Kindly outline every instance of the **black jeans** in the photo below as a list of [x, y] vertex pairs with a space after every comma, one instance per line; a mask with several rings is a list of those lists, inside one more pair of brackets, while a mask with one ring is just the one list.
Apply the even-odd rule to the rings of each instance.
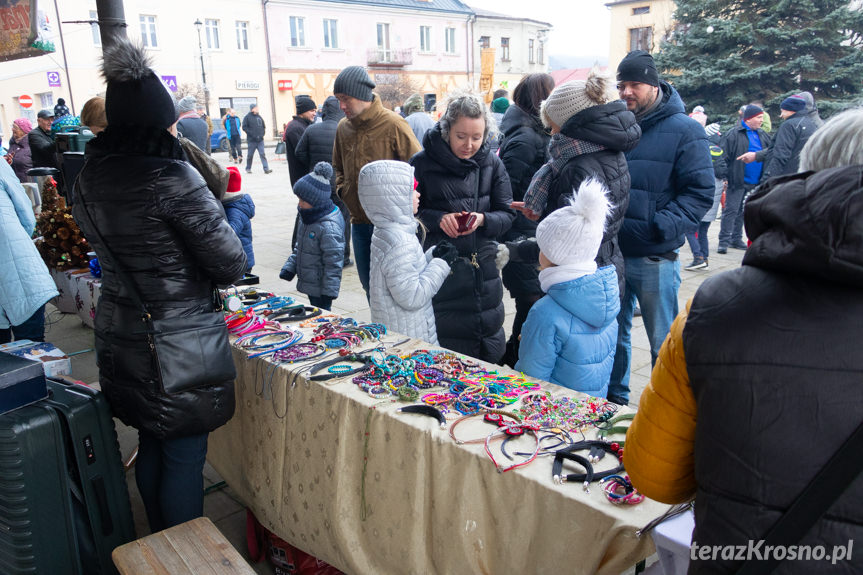
[[725, 208], [723, 209], [718, 240], [719, 247], [728, 247], [732, 245], [743, 241], [743, 229], [744, 225], [743, 216], [743, 211], [746, 197], [757, 185], [743, 184], [743, 186], [733, 188], [729, 186], [726, 192], [726, 199]]
[[506, 352], [500, 362], [501, 365], [506, 365], [514, 369], [515, 364], [519, 358], [520, 336], [524, 322], [526, 321], [529, 311], [536, 302], [543, 297], [542, 294], [535, 294], [515, 297], [516, 310], [511, 333], [506, 345]]
[[0, 329], [0, 344], [10, 343], [14, 334], [15, 340], [30, 340], [36, 342], [44, 342], [45, 315], [45, 307], [43, 304], [32, 316], [20, 324], [6, 329]]
[[325, 296], [313, 296], [309, 295], [308, 297], [309, 301], [312, 306], [317, 307], [323, 310], [330, 311], [334, 298], [329, 297]]
[[239, 134], [231, 135], [230, 142], [230, 149], [232, 158], [235, 160], [242, 157], [242, 150], [241, 137]]

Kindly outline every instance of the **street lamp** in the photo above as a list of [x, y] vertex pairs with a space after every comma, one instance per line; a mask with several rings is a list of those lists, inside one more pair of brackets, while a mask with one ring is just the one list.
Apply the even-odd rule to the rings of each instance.
[[210, 116], [209, 101], [209, 91], [207, 86], [203, 52], [201, 37], [201, 29], [204, 24], [197, 18], [194, 24], [197, 30], [199, 43], [199, 50], [201, 66], [203, 87], [204, 87], [205, 107], [208, 118]]

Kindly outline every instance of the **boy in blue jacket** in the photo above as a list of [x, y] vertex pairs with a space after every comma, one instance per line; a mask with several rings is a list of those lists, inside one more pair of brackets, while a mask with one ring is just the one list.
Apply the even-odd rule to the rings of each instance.
[[224, 209], [227, 221], [241, 241], [247, 260], [246, 274], [250, 273], [255, 263], [253, 250], [251, 218], [255, 216], [255, 205], [251, 197], [241, 191], [241, 177], [239, 169], [230, 165], [227, 169], [230, 175], [227, 191], [221, 201]]
[[618, 328], [616, 319], [620, 306], [617, 274], [613, 265], [597, 269], [596, 260], [610, 207], [605, 187], [597, 180], [591, 178], [583, 182], [571, 201], [571, 205], [554, 211], [539, 224], [536, 231], [537, 244], [540, 250], [540, 286], [545, 295], [531, 309], [522, 330], [519, 357], [515, 369], [529, 376], [602, 398], [606, 397], [614, 357]]
[[331, 199], [330, 180], [333, 173], [333, 167], [327, 162], [318, 162], [311, 173], [303, 177], [294, 184], [293, 190], [298, 199], [298, 210], [300, 218], [296, 244], [280, 273], [280, 278], [289, 281], [297, 276], [297, 290], [306, 295], [311, 305], [329, 311], [333, 301], [339, 295], [344, 259], [344, 222], [340, 212]]

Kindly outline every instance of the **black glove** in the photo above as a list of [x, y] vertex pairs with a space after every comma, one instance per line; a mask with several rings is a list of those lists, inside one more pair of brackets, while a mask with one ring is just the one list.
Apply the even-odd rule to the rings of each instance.
[[286, 281], [290, 281], [294, 279], [295, 273], [288, 270], [287, 265], [284, 265], [279, 274], [280, 278]]
[[508, 241], [504, 243], [509, 250], [509, 261], [514, 262], [530, 264], [538, 263], [539, 251], [538, 245], [535, 238], [529, 238], [524, 240]]
[[436, 246], [432, 252], [432, 256], [438, 258], [443, 259], [448, 265], [452, 266], [459, 254], [457, 249], [454, 245], [444, 239]]

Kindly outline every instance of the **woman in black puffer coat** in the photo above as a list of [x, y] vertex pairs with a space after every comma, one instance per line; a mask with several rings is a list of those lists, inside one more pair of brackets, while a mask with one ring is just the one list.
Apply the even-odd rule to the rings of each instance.
[[213, 381], [211, 385], [173, 394], [164, 393], [158, 381], [156, 364], [143, 329], [141, 308], [135, 304], [125, 281], [133, 280], [154, 320], [214, 312], [213, 284], [229, 284], [243, 276], [247, 261], [240, 241], [226, 221], [221, 207], [202, 178], [188, 162], [176, 136], [176, 115], [171, 97], [150, 67], [144, 52], [125, 41], [106, 51], [102, 70], [107, 82], [106, 111], [109, 127], [87, 144], [87, 161], [78, 178], [73, 215], [98, 256], [103, 270], [102, 293], [95, 320], [95, 341], [101, 386], [116, 417], [139, 430], [139, 454], [136, 466], [136, 478], [153, 532], [197, 517], [203, 513], [202, 476], [208, 432], [224, 424], [234, 413], [234, 381]]
[[[489, 127], [494, 125], [487, 107], [477, 95], [457, 92], [448, 101], [446, 111], [439, 122], [425, 134], [423, 143], [424, 149], [411, 159], [420, 194], [418, 217], [428, 230], [425, 240], [425, 248], [437, 245], [439, 250], [454, 244], [459, 256], [451, 264], [451, 273], [433, 300], [438, 338], [441, 345], [461, 353], [493, 363], [501, 360], [505, 347], [503, 325], [504, 317], [503, 288], [496, 263], [497, 245], [495, 239], [502, 236], [511, 226], [516, 214], [509, 207], [512, 201], [509, 179], [499, 157], [489, 152], [488, 141]], [[466, 230], [458, 231], [457, 217], [464, 214], [474, 220]]]
[[642, 133], [633, 113], [627, 110], [624, 102], [618, 101], [612, 80], [593, 69], [585, 81], [575, 81], [557, 86], [542, 106], [541, 114], [544, 124], [551, 128], [552, 140], [550, 147], [551, 160], [535, 176], [525, 197], [525, 216], [539, 219], [560, 208], [568, 205], [569, 199], [585, 179], [593, 177], [601, 181], [609, 191], [608, 198], [613, 207], [608, 219], [596, 262], [598, 267], [614, 265], [617, 271], [621, 298], [624, 292], [624, 262], [617, 238], [629, 201], [630, 178], [625, 153], [637, 146]]
[[[500, 125], [504, 138], [499, 154], [509, 176], [514, 200], [522, 202], [533, 176], [547, 161], [550, 136], [541, 121], [539, 114], [541, 102], [546, 99], [554, 88], [554, 79], [548, 74], [537, 73], [525, 76], [513, 92], [514, 104], [508, 108]], [[518, 359], [519, 338], [522, 326], [532, 305], [543, 296], [538, 279], [538, 266], [536, 262], [510, 261], [502, 271], [503, 284], [508, 289], [516, 304], [516, 313], [502, 363], [513, 367]], [[535, 236], [537, 222], [528, 219], [520, 212], [509, 231], [502, 236], [502, 241], [521, 241]]]

